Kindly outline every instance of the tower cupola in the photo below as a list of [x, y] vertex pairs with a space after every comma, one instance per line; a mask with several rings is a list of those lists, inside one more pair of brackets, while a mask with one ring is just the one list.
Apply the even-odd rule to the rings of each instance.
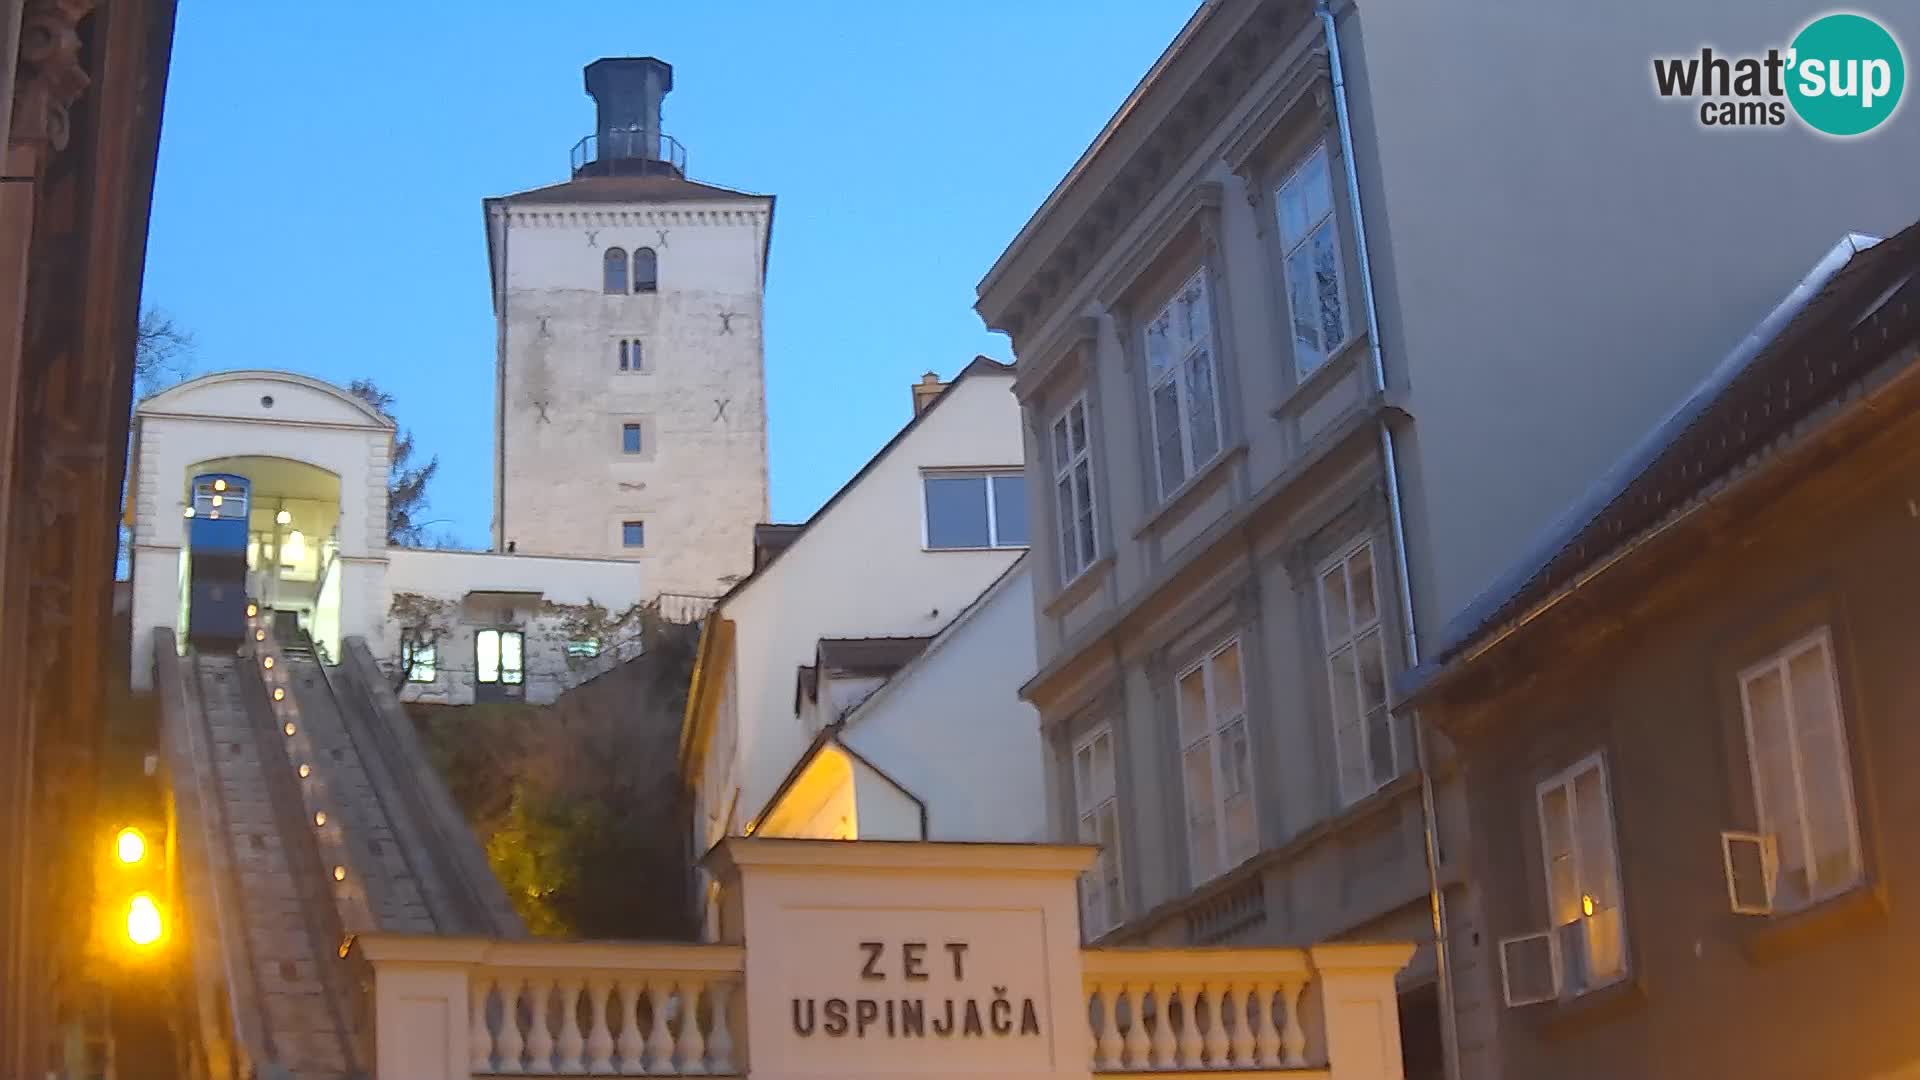
[[596, 131], [575, 145], [572, 155], [572, 173], [575, 178], [590, 176], [650, 175], [684, 176], [686, 157], [684, 147], [661, 129], [662, 101], [672, 87], [672, 66], [654, 57], [601, 58], [585, 67], [585, 89], [597, 104]]

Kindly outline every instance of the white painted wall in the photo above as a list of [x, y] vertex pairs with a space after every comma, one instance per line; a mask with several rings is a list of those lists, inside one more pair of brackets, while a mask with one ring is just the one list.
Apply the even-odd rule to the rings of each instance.
[[[633, 559], [646, 564], [650, 590], [714, 596], [751, 569], [752, 527], [768, 517], [762, 299], [771, 199], [744, 197], [659, 204], [491, 202], [489, 212], [502, 349], [496, 467], [495, 547], [514, 542], [517, 552]], [[602, 257], [613, 246], [628, 251], [651, 246], [659, 261], [659, 292], [607, 296], [602, 289]], [[639, 373], [619, 370], [617, 341], [635, 337], [643, 343], [644, 367]], [[623, 452], [622, 426], [631, 421], [643, 426], [642, 453]], [[645, 548], [623, 547], [622, 522], [645, 522]]]
[[[813, 662], [818, 639], [833, 636], [917, 636], [934, 634], [1005, 571], [1023, 551], [927, 551], [923, 545], [921, 469], [935, 467], [1017, 467], [1023, 458], [1020, 422], [1009, 373], [980, 372], [962, 377], [914, 429], [871, 465], [869, 472], [818, 515], [792, 546], [724, 603], [717, 613], [735, 623], [732, 670], [720, 702], [696, 806], [701, 823], [724, 822], [737, 796], [736, 827], [759, 812], [808, 744], [809, 734], [792, 709], [796, 667]], [[1032, 665], [1030, 645], [1020, 666], [1023, 675]]]
[[[929, 840], [1043, 842], [1048, 832], [1043, 770], [1044, 756], [1037, 710], [1019, 698], [1019, 686], [1031, 673], [1035, 652], [1030, 560], [1023, 560], [912, 662], [848, 716], [840, 740], [926, 804]], [[859, 821], [862, 838], [868, 837], [867, 789], [862, 788]]]
[[130, 564], [133, 598], [131, 677], [135, 690], [151, 689], [151, 629], [176, 625], [181, 601], [180, 554], [186, 543], [186, 491], [196, 464], [215, 459], [241, 456], [274, 457], [311, 464], [340, 478], [339, 556], [342, 634], [379, 636], [384, 609], [386, 480], [393, 430], [391, 423], [341, 389], [317, 380], [286, 372], [245, 370], [212, 374], [176, 386], [141, 403], [135, 410], [132, 506], [134, 514]]

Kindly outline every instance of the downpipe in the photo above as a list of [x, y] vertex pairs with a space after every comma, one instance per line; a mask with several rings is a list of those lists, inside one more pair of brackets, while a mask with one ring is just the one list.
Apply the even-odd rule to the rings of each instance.
[[[1387, 386], [1376, 304], [1336, 18], [1327, 0], [1317, 0], [1314, 11], [1321, 23], [1326, 48], [1345, 181], [1352, 222], [1366, 324], [1374, 393], [1385, 394]], [[1440, 881], [1440, 857], [1435, 786], [1426, 732], [1417, 714], [1410, 718], [1420, 785], [1424, 841], [1447, 1077], [1461, 1080], [1454, 987], [1447, 927], [1446, 899]], [[1383, 416], [1377, 428], [1386, 486], [1404, 650], [1410, 668], [1421, 662], [1414, 612], [1396, 447], [1389, 421]]]

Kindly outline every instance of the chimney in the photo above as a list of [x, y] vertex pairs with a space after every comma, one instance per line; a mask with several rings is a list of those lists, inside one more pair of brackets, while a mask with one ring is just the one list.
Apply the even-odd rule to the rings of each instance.
[[947, 384], [941, 381], [936, 373], [929, 371], [923, 375], [920, 381], [912, 386], [914, 416], [919, 416], [946, 388]]
[[678, 176], [684, 175], [684, 149], [662, 131], [662, 102], [672, 87], [672, 66], [654, 57], [602, 58], [584, 68], [585, 90], [595, 100], [597, 113], [592, 153], [575, 152], [574, 175], [640, 175], [662, 174]]

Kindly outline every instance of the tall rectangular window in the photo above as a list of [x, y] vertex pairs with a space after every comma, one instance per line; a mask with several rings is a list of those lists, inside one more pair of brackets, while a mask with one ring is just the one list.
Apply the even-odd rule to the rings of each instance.
[[1538, 786], [1536, 792], [1548, 902], [1550, 930], [1558, 960], [1558, 994], [1563, 997], [1574, 996], [1619, 980], [1627, 971], [1620, 883], [1609, 788], [1602, 758], [1597, 753]]
[[622, 427], [622, 450], [624, 454], [636, 455], [642, 453], [642, 426], [638, 423], [624, 423]]
[[1239, 640], [1234, 639], [1219, 647], [1203, 661], [1181, 673], [1177, 680], [1177, 705], [1188, 828], [1187, 833], [1192, 884], [1201, 885], [1257, 853], [1258, 840]]
[[1165, 498], [1220, 453], [1222, 445], [1220, 408], [1207, 271], [1202, 266], [1149, 322], [1146, 332], [1147, 371], [1156, 467], [1160, 495]]
[[1281, 184], [1275, 199], [1297, 374], [1304, 377], [1325, 362], [1348, 338], [1343, 261], [1327, 147], [1322, 143]]
[[521, 632], [512, 630], [486, 629], [476, 632], [476, 678], [481, 684], [520, 685], [524, 682], [524, 637]]
[[627, 548], [641, 548], [645, 546], [645, 530], [643, 521], [632, 520], [622, 522], [622, 545]]
[[1343, 803], [1351, 803], [1369, 795], [1399, 775], [1399, 749], [1387, 703], [1385, 661], [1373, 548], [1367, 541], [1320, 572], [1319, 591], [1340, 793]]
[[1124, 917], [1124, 900], [1121, 878], [1122, 853], [1118, 817], [1115, 757], [1110, 729], [1104, 725], [1082, 736], [1073, 747], [1073, 789], [1077, 819], [1077, 836], [1080, 843], [1099, 845], [1100, 851], [1095, 864], [1081, 876], [1082, 933], [1090, 939], [1118, 925]]
[[1852, 782], [1852, 769], [1829, 632], [1824, 628], [1740, 673], [1740, 684], [1749, 760], [1760, 833], [1770, 839], [1774, 853], [1772, 902], [1774, 911], [1795, 911], [1847, 891], [1865, 880]]
[[1051, 426], [1051, 446], [1057, 505], [1057, 526], [1061, 553], [1060, 576], [1063, 583], [1073, 580], [1097, 558], [1097, 544], [1088, 417], [1086, 398], [1082, 394], [1058, 417]]
[[1027, 546], [1029, 538], [1023, 473], [1016, 471], [989, 472], [930, 472], [923, 475], [926, 546], [930, 549], [1010, 548]]

